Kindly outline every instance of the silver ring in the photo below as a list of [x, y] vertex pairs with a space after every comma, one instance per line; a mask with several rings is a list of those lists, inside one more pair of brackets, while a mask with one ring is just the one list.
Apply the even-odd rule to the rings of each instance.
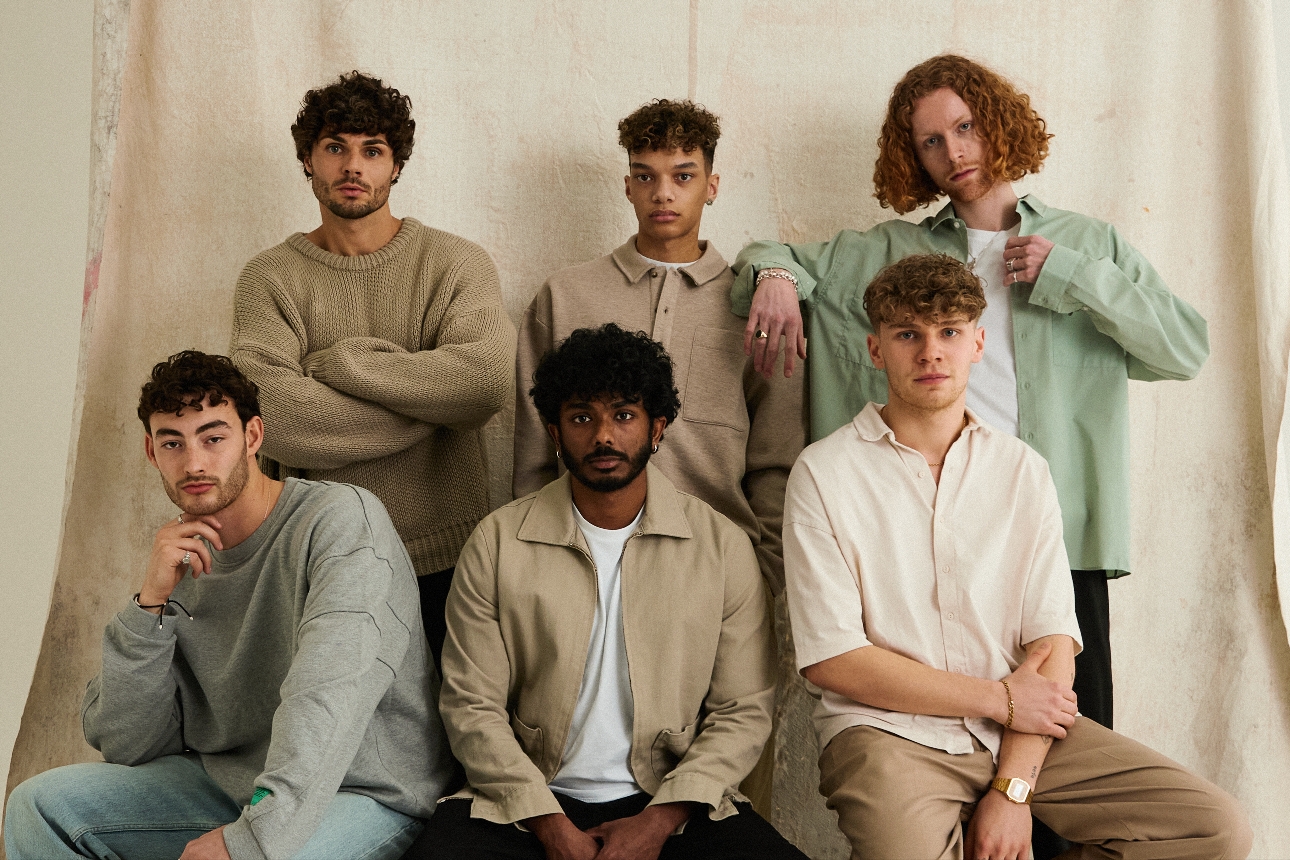
[[1013, 272], [1013, 262], [1011, 258], [1006, 261], [1006, 267], [1009, 272]]
[[186, 551], [180, 563], [187, 566], [190, 562], [191, 556], [191, 551]]
[[184, 522], [183, 518], [182, 513], [177, 517], [177, 523], [179, 524], [183, 524]]
[[758, 339], [769, 339], [769, 334], [765, 331], [758, 328], [755, 332], [755, 337]]
[[1013, 272], [1013, 282], [1011, 282], [1015, 285], [1018, 281], [1018, 274], [1017, 272]]

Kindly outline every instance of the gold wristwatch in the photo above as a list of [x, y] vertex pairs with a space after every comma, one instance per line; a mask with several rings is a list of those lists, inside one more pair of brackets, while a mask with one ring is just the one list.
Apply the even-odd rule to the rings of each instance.
[[992, 788], [1001, 791], [1010, 801], [1020, 804], [1030, 804], [1033, 793], [1033, 789], [1027, 782], [1019, 778], [996, 778], [991, 784]]

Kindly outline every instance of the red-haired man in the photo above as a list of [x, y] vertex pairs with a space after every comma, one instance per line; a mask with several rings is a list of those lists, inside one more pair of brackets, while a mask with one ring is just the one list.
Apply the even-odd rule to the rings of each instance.
[[886, 399], [887, 376], [874, 365], [865, 343], [873, 328], [861, 303], [865, 288], [884, 265], [912, 253], [943, 252], [965, 262], [982, 279], [989, 304], [982, 321], [990, 344], [968, 387], [967, 403], [983, 420], [1025, 441], [1046, 458], [1058, 489], [1084, 644], [1075, 685], [1082, 713], [1109, 727], [1113, 723], [1107, 580], [1130, 572], [1127, 381], [1194, 378], [1208, 354], [1207, 324], [1193, 308], [1169, 292], [1152, 266], [1110, 225], [1079, 214], [1048, 207], [1031, 194], [1019, 199], [1011, 183], [1039, 170], [1048, 152], [1049, 133], [1026, 95], [993, 71], [962, 57], [943, 54], [912, 68], [894, 89], [881, 133], [874, 179], [877, 200], [902, 214], [945, 196], [950, 203], [918, 224], [893, 219], [862, 233], [844, 230], [829, 242], [799, 245], [759, 242], [746, 247], [735, 262], [734, 310], [749, 314], [745, 341], [762, 373], [772, 372], [781, 334], [787, 335], [786, 367], [806, 351], [798, 299], [807, 305], [811, 338], [811, 438], [818, 441], [846, 423], [869, 402]]

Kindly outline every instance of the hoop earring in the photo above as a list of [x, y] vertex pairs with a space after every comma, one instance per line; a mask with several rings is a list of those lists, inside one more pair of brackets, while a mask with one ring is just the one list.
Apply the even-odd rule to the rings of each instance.
[[561, 457], [561, 452], [558, 448], [555, 453], [555, 457], [558, 459], [562, 458]]
[[659, 448], [658, 444], [654, 444], [651, 452], [652, 454], [656, 454], [658, 452]]

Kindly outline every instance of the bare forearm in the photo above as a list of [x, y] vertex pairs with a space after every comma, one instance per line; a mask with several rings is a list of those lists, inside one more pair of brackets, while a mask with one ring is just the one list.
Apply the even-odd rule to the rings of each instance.
[[[1019, 777], [1034, 786], [1053, 739], [1046, 735], [1026, 734], [1009, 729], [1005, 731], [999, 752], [997, 776], [1005, 778]], [[1073, 684], [1075, 668], [1073, 640], [1066, 636], [1049, 636], [1035, 641], [1026, 646], [1029, 653], [1046, 640], [1051, 645], [1053, 650], [1037, 670], [1039, 674], [1069, 689]]]
[[858, 702], [882, 709], [906, 713], [958, 717], [990, 718], [1004, 724], [1007, 720], [1007, 695], [1000, 682], [940, 670], [871, 644], [805, 668], [803, 673], [807, 679], [818, 686]]

